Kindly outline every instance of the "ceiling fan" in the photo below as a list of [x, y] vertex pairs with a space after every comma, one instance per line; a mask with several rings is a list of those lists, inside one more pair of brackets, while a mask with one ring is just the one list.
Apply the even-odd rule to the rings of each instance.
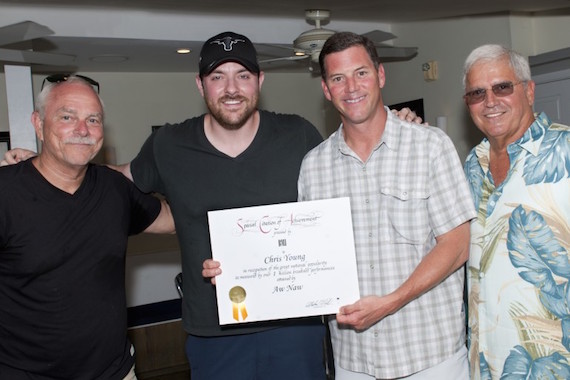
[[76, 57], [69, 55], [57, 54], [41, 52], [33, 50], [33, 41], [54, 34], [50, 28], [32, 21], [24, 21], [22, 22], [0, 27], [0, 63], [17, 63], [32, 64], [55, 65], [66, 65], [72, 63]]
[[[330, 17], [330, 11], [326, 10], [310, 9], [305, 11], [306, 19], [314, 22], [315, 28], [306, 31], [302, 33], [294, 40], [292, 45], [275, 45], [283, 48], [294, 51], [294, 55], [290, 55], [282, 57], [260, 60], [260, 64], [266, 64], [270, 65], [275, 62], [292, 61], [299, 61], [304, 60], [309, 62], [309, 70], [313, 71], [318, 69], [318, 60], [320, 52], [325, 42], [335, 31], [321, 27], [321, 23], [326, 23]], [[381, 62], [401, 61], [413, 58], [417, 53], [417, 47], [395, 47], [382, 43], [397, 37], [391, 33], [378, 30], [374, 30], [364, 34], [374, 42]]]

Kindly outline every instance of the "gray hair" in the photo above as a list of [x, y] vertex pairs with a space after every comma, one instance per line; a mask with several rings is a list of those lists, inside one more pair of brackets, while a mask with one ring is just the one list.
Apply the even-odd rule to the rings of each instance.
[[97, 97], [101, 105], [103, 112], [104, 117], [104, 104], [99, 94], [95, 91], [90, 83], [80, 77], [74, 75], [70, 75], [65, 81], [61, 82], [47, 82], [36, 98], [34, 110], [39, 114], [41, 120], [44, 120], [45, 116], [45, 109], [51, 93], [55, 87], [64, 83], [80, 83], [85, 85], [92, 89], [94, 93]]
[[496, 61], [504, 58], [508, 59], [510, 65], [518, 81], [527, 82], [531, 80], [531, 76], [530, 67], [527, 59], [520, 54], [503, 46], [496, 44], [486, 44], [474, 49], [468, 56], [464, 64], [463, 75], [463, 86], [466, 90], [466, 78], [473, 65], [481, 61], [487, 62], [492, 61]]

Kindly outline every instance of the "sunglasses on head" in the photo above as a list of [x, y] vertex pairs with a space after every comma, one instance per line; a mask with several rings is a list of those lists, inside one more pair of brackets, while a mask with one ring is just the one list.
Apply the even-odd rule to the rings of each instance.
[[479, 103], [485, 100], [488, 90], [491, 90], [495, 96], [500, 97], [505, 97], [511, 95], [514, 91], [514, 86], [522, 83], [525, 81], [520, 81], [515, 83], [509, 82], [502, 82], [494, 85], [489, 89], [476, 89], [468, 92], [463, 96], [467, 105], [471, 105]]
[[44, 79], [42, 83], [41, 89], [43, 89], [46, 82], [46, 81], [52, 83], [60, 83], [66, 81], [71, 77], [77, 77], [82, 79], [91, 85], [96, 89], [97, 93], [99, 93], [99, 83], [96, 81], [88, 77], [82, 75], [70, 74], [55, 74], [49, 76], [45, 78]]

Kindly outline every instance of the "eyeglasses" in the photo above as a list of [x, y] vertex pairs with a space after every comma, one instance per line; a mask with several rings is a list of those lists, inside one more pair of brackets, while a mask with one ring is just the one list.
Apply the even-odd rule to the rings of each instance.
[[42, 83], [41, 89], [43, 89], [46, 82], [46, 81], [52, 83], [60, 83], [66, 81], [70, 78], [73, 77], [77, 77], [83, 79], [95, 88], [98, 94], [99, 94], [99, 83], [96, 81], [88, 77], [82, 75], [70, 74], [55, 74], [49, 76], [45, 78], [44, 79]]
[[[524, 81], [520, 81], [515, 83], [509, 82], [503, 82], [493, 85], [490, 89], [496, 97], [505, 97], [511, 95], [514, 91], [514, 86], [519, 84], [524, 83]], [[467, 105], [471, 105], [479, 103], [485, 100], [488, 89], [477, 89], [468, 92], [463, 96]]]

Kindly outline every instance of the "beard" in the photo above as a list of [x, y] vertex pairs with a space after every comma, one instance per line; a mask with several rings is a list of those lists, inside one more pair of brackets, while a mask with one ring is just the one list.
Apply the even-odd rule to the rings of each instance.
[[[234, 96], [227, 95], [217, 99], [210, 99], [206, 96], [206, 105], [212, 117], [219, 125], [228, 130], [236, 130], [241, 128], [251, 117], [257, 110], [258, 98], [257, 94], [251, 98], [247, 98], [240, 95]], [[240, 101], [245, 107], [235, 111], [229, 111], [224, 107], [223, 103], [229, 101]]]

